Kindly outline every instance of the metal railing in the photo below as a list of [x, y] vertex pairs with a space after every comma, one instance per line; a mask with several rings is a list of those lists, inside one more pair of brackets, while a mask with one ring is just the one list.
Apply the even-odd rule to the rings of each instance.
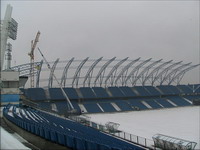
[[153, 140], [142, 137], [135, 135], [119, 130], [110, 130], [104, 125], [100, 124], [90, 121], [90, 118], [86, 116], [84, 118], [77, 116], [69, 116], [69, 119], [71, 119], [86, 126], [89, 126], [96, 129], [113, 136], [124, 140], [135, 144], [140, 145], [147, 148], [151, 149], [155, 149], [154, 145], [154, 141]]

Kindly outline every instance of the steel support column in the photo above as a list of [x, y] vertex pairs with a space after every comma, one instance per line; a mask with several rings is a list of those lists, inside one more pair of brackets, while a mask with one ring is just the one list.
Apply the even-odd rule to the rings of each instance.
[[115, 81], [115, 85], [117, 85], [118, 80], [121, 78], [121, 84], [123, 87], [127, 74], [129, 69], [132, 65], [138, 61], [139, 61], [140, 58], [136, 59], [127, 64], [124, 68], [123, 67], [120, 73], [119, 73]]
[[38, 66], [37, 70], [38, 68], [37, 73], [36, 86], [36, 88], [39, 88], [40, 75], [43, 63], [43, 59], [40, 63], [40, 65], [38, 65]]
[[[156, 65], [157, 64], [161, 61], [163, 60], [161, 59], [159, 60], [154, 62], [145, 67], [135, 79], [134, 81], [133, 79], [132, 85], [135, 85], [138, 80], [143, 76], [144, 76], [145, 73], [149, 74], [148, 73], [149, 69]], [[144, 78], [146, 78], [145, 76]]]
[[61, 86], [62, 84], [64, 88], [66, 85], [67, 74], [70, 66], [74, 59], [74, 57], [70, 59], [66, 65], [63, 71], [63, 73], [61, 79]]
[[48, 88], [52, 88], [53, 82], [53, 76], [56, 66], [59, 61], [59, 59], [57, 59], [54, 63], [52, 67], [51, 68], [49, 78]]
[[165, 80], [166, 81], [167, 79], [171, 80], [169, 79], [174, 78], [172, 77], [171, 77], [174, 73], [174, 77], [175, 76], [175, 75], [177, 72], [178, 71], [185, 67], [186, 67], [192, 63], [190, 62], [191, 63], [184, 64], [178, 67], [173, 70], [166, 76], [165, 75], [165, 79], [164, 77], [163, 79], [160, 83], [161, 86]]
[[174, 60], [170, 60], [170, 61], [163, 63], [152, 70], [149, 74], [144, 80], [142, 83], [143, 87], [145, 85], [146, 81], [150, 79], [151, 77], [153, 79], [154, 74], [156, 73], [155, 77], [156, 76], [157, 76], [158, 71], [163, 67], [172, 62]]
[[169, 81], [168, 85], [169, 85], [177, 79], [177, 81], [178, 79], [177, 84], [179, 84], [185, 73], [192, 69], [193, 69], [198, 66], [200, 65], [200, 64], [195, 65], [191, 66], [190, 66], [185, 69], [181, 71]]
[[152, 87], [156, 81], [157, 81], [160, 77], [162, 81], [162, 77], [165, 73], [166, 75], [168, 71], [174, 67], [180, 64], [181, 63], [183, 62], [181, 60], [180, 62], [174, 63], [166, 68], [157, 75], [152, 81]]
[[85, 86], [87, 79], [88, 81], [88, 86], [90, 86], [92, 76], [93, 72], [94, 69], [97, 64], [101, 61], [103, 57], [101, 57], [95, 61], [94, 62], [90, 67], [87, 72], [84, 79], [83, 84], [84, 88], [86, 85]]
[[97, 75], [94, 81], [94, 86], [96, 86], [98, 79], [99, 81], [99, 85], [102, 86], [104, 76], [106, 68], [108, 67], [110, 63], [114, 61], [116, 57], [113, 57], [113, 58], [109, 60], [102, 66]]
[[[138, 72], [140, 68], [151, 60], [152, 58], [149, 59], [144, 61], [143, 61], [132, 70], [126, 78], [125, 81], [124, 85], [127, 85], [127, 81], [131, 79], [131, 77], [134, 78], [135, 71], [136, 72]], [[131, 81], [131, 83], [132, 83], [132, 82]]]
[[[72, 83], [72, 87], [74, 87], [74, 84], [76, 84], [76, 87], [78, 87], [78, 84], [81, 70], [83, 66], [87, 61], [89, 58], [88, 56], [87, 58], [82, 61], [78, 67], [74, 75]], [[77, 83], [75, 83], [75, 82], [76, 82]]]
[[107, 83], [109, 79], [110, 81], [110, 85], [113, 86], [114, 80], [115, 79], [117, 70], [119, 66], [125, 62], [128, 58], [128, 57], [118, 62], [111, 70], [108, 74], [105, 80], [105, 86], [107, 86]]

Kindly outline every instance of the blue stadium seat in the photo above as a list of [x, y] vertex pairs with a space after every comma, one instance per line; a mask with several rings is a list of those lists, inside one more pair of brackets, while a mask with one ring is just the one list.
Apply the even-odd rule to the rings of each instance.
[[109, 98], [110, 97], [104, 88], [100, 87], [94, 87], [92, 88], [95, 93], [98, 99], [99, 98]]
[[60, 88], [49, 88], [50, 99], [53, 100], [64, 100], [65, 98]]
[[151, 86], [145, 86], [145, 89], [149, 92], [151, 96], [160, 96], [161, 94], [155, 87]]
[[136, 86], [132, 88], [135, 89], [139, 94], [139, 96], [150, 96], [150, 93], [143, 87], [145, 86]]
[[73, 106], [77, 111], [81, 111], [81, 110], [77, 102], [71, 101], [71, 102]]
[[46, 96], [44, 90], [45, 89], [39, 88], [31, 88], [27, 89], [27, 90], [28, 91], [24, 90], [25, 94], [28, 98], [28, 99], [33, 100], [46, 100]]
[[84, 105], [87, 111], [87, 112], [92, 113], [98, 113], [103, 112], [101, 110], [96, 103], [85, 103], [82, 105]]
[[189, 86], [185, 85], [177, 85], [177, 88], [183, 92], [180, 93], [187, 94], [192, 94], [193, 92], [191, 88]]
[[58, 143], [62, 145], [66, 145], [65, 140], [66, 142], [65, 136], [66, 135], [59, 132], [57, 132], [58, 142]]
[[181, 93], [181, 92], [177, 87], [172, 85], [168, 85], [168, 88], [176, 95], [182, 94]]
[[101, 106], [105, 113], [106, 112], [116, 112], [116, 109], [109, 103], [99, 103], [100, 107]]
[[39, 102], [38, 105], [38, 107], [44, 110], [51, 111], [52, 110], [51, 105], [51, 103], [49, 102]]
[[85, 141], [84, 140], [79, 138], [75, 138], [75, 145], [76, 145], [75, 149], [78, 150], [86, 150], [85, 143]]
[[68, 110], [68, 106], [67, 101], [57, 101], [59, 102], [55, 102], [56, 108], [57, 106], [58, 114], [62, 115], [66, 114], [69, 109]]
[[[135, 149], [139, 150], [143, 150], [143, 148], [141, 148], [136, 145], [128, 143], [122, 140], [108, 135], [104, 133], [92, 128], [70, 120], [61, 118], [44, 112], [33, 110], [35, 109], [20, 108], [20, 110], [29, 111], [29, 113], [25, 114], [21, 113], [22, 117], [17, 117], [16, 110], [17, 109], [13, 109], [13, 116], [9, 115], [8, 116], [8, 111], [9, 107], [6, 107], [3, 111], [4, 116], [9, 120], [15, 124], [20, 125], [19, 121], [23, 122], [24, 126], [24, 129], [30, 132], [32, 127], [35, 127], [35, 134], [53, 142], [59, 144], [64, 145], [72, 149], [83, 150], [117, 150], [126, 150], [130, 149], [131, 150]], [[30, 111], [36, 115], [31, 116], [36, 118], [35, 119], [31, 119], [31, 118], [28, 119], [24, 116], [29, 115], [30, 115]], [[35, 122], [40, 118], [42, 122], [41, 123]]]
[[153, 109], [157, 109], [162, 108], [161, 106], [152, 99], [147, 99], [149, 100], [145, 100], [146, 103], [150, 105]]
[[118, 87], [108, 87], [108, 89], [111, 93], [113, 97], [120, 97], [120, 98], [125, 96], [122, 92]]
[[182, 96], [188, 100], [191, 100], [189, 101], [193, 102], [193, 100], [200, 99], [200, 95], [184, 95], [186, 96]]
[[134, 110], [135, 109], [138, 110], [136, 109], [143, 110], [148, 109], [143, 103], [142, 104], [140, 99], [131, 99], [127, 101], [129, 101], [129, 102], [132, 106], [133, 108], [134, 106]]
[[128, 103], [122, 100], [114, 103], [123, 111], [130, 111], [134, 110]]
[[200, 94], [200, 84], [194, 84], [192, 85], [188, 85], [188, 87], [190, 87], [190, 90], [191, 88], [193, 92], [197, 94]]
[[71, 99], [79, 99], [79, 97], [75, 89], [76, 88], [63, 88], [70, 100]]
[[161, 90], [164, 96], [165, 95], [174, 95], [174, 92], [170, 90], [169, 86], [165, 85], [161, 85], [163, 86], [157, 86], [157, 88]]
[[133, 90], [129, 87], [119, 87], [119, 88], [123, 93], [126, 97], [136, 97], [137, 95], [137, 94], [133, 92]]
[[92, 88], [88, 87], [83, 87], [79, 88], [79, 89], [83, 96], [83, 98], [88, 99], [92, 99], [96, 98], [96, 96], [92, 90]]
[[166, 97], [178, 106], [190, 106], [191, 104], [187, 101], [182, 98], [183, 97], [177, 96], [173, 96], [169, 97]]
[[155, 100], [164, 107], [167, 108], [175, 107], [173, 105], [166, 100], [161, 98], [156, 98]]

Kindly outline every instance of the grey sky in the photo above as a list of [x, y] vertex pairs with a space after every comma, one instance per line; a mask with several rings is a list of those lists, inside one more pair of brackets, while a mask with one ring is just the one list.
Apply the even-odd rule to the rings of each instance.
[[[87, 1], [27, 1], [1, 1], [1, 14], [4, 16], [6, 5], [10, 3], [13, 7], [13, 17], [19, 24], [17, 41], [12, 41], [13, 47], [13, 65], [27, 63], [29, 62], [29, 57], [27, 54], [30, 50], [30, 41], [34, 39], [38, 29], [41, 33], [40, 40], [38, 44], [48, 60], [54, 60], [59, 57], [62, 60], [69, 59], [73, 57], [80, 59], [88, 57], [93, 58], [98, 58], [102, 56], [105, 58], [110, 58], [114, 56], [121, 58], [129, 57], [131, 59], [135, 59], [139, 57], [143, 59], [153, 58], [153, 60], [163, 59], [165, 62], [172, 59], [176, 62], [181, 60], [186, 63], [199, 64], [199, 1], [124, 1], [93, 1], [95, 2]], [[185, 79], [185, 83], [199, 83], [199, 69], [197, 68], [188, 73]], [[42, 59], [36, 50], [36, 60]]]

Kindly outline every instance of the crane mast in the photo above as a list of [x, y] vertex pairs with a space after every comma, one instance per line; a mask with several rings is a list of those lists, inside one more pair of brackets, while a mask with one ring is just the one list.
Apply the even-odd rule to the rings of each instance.
[[30, 87], [33, 88], [34, 86], [34, 51], [36, 46], [39, 41], [40, 33], [40, 31], [37, 32], [34, 42], [32, 39], [31, 44], [31, 49], [30, 53], [27, 54], [30, 56]]

